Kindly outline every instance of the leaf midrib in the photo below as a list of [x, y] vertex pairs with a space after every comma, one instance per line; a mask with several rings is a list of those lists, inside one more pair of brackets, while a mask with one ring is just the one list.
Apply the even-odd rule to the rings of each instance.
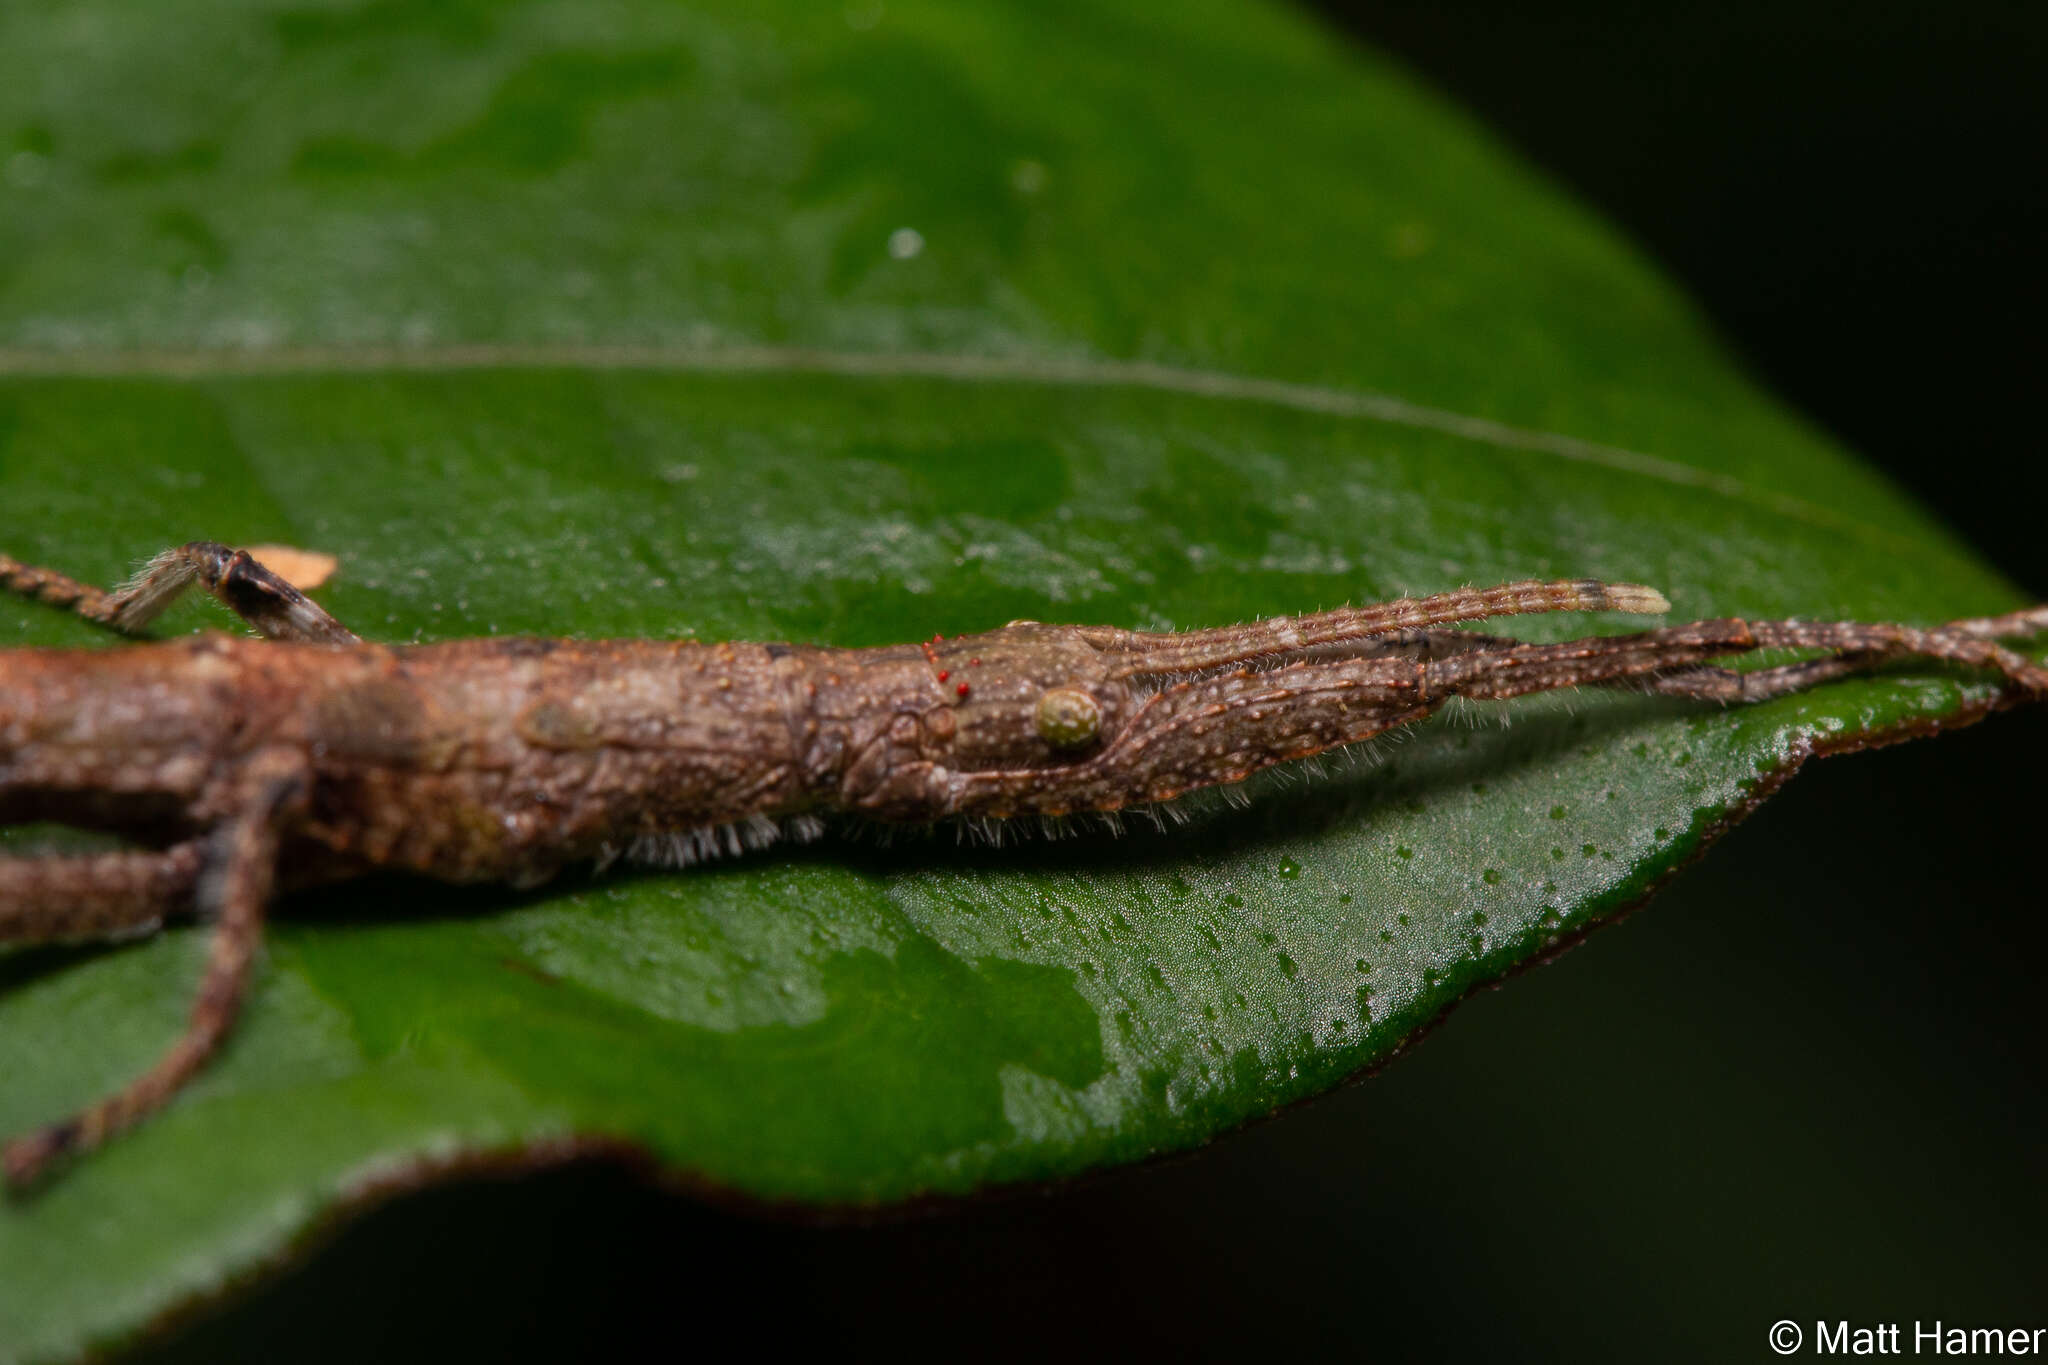
[[1646, 452], [1418, 403], [1397, 395], [1152, 362], [1088, 357], [981, 356], [932, 352], [867, 353], [793, 347], [612, 345], [477, 344], [424, 347], [282, 347], [270, 349], [49, 349], [0, 347], [0, 377], [193, 379], [316, 374], [435, 373], [528, 369], [702, 373], [809, 374], [1146, 389], [1225, 401], [1260, 403], [1306, 412], [1435, 431], [1494, 447], [1557, 458], [1710, 493], [1784, 517], [1896, 548], [1920, 548], [1919, 541], [1820, 505]]

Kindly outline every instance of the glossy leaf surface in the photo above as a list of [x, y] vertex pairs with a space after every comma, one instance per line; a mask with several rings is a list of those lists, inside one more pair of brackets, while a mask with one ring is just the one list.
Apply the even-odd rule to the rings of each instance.
[[[1621, 246], [1396, 74], [1289, 15], [1254, 5], [469, 5], [16, 7], [0, 18], [0, 138], [10, 139], [0, 245], [0, 545], [100, 582], [165, 544], [196, 536], [313, 546], [343, 560], [323, 602], [366, 636], [399, 641], [497, 633], [783, 638], [860, 646], [1033, 618], [1186, 627], [1531, 575], [1622, 577], [1663, 587], [1681, 617], [1747, 613], [1932, 621], [2015, 606], [2013, 594], [1878, 481], [1745, 386], [1675, 296]], [[629, 1143], [672, 1174], [761, 1200], [867, 1204], [1054, 1177], [1189, 1146], [1385, 1059], [1459, 998], [1636, 900], [1807, 748], [1949, 717], [1990, 693], [1959, 677], [1907, 672], [1735, 713], [1606, 694], [1462, 711], [1312, 781], [1267, 787], [1249, 811], [1198, 805], [1187, 825], [987, 850], [938, 836], [848, 837], [681, 873], [571, 878], [532, 894], [377, 883], [282, 903], [255, 998], [229, 1050], [169, 1112], [0, 1215], [0, 1344], [39, 1356], [112, 1340], [281, 1256], [307, 1228], [376, 1187], [475, 1157]], [[204, 940], [187, 927], [135, 946], [0, 956], [0, 1130], [59, 1116], [146, 1066], [182, 1021]], [[4, 601], [8, 645], [106, 643], [53, 611]], [[1625, 627], [1618, 619], [1526, 621], [1532, 639]], [[220, 623], [195, 604], [166, 629]]]

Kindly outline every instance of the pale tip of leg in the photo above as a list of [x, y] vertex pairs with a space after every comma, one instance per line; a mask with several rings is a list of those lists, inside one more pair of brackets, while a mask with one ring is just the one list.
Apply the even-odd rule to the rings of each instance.
[[1650, 614], [1666, 614], [1672, 610], [1671, 605], [1664, 595], [1656, 589], [1637, 584], [1614, 584], [1608, 586], [1607, 591], [1611, 610], [1631, 613]]

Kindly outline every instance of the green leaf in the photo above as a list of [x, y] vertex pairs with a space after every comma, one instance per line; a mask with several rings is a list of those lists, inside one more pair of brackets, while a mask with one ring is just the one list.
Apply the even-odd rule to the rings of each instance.
[[[1889, 488], [1749, 386], [1648, 266], [1399, 74], [1282, 10], [1251, 4], [610, 4], [113, 5], [91, 2], [0, 12], [0, 547], [100, 582], [183, 538], [298, 543], [343, 559], [325, 603], [366, 636], [403, 642], [495, 633], [786, 638], [860, 646], [1033, 618], [1180, 628], [1535, 574], [1641, 580], [1665, 588], [1680, 615], [1817, 615], [1928, 622], [2017, 606], [2014, 594]], [[1546, 698], [1454, 714], [1311, 782], [1266, 785], [1249, 811], [1199, 804], [1187, 825], [986, 850], [938, 835], [850, 836], [675, 874], [573, 875], [531, 894], [390, 882], [282, 903], [252, 1003], [227, 1052], [164, 1114], [0, 1214], [0, 1348], [37, 1358], [107, 1343], [273, 1262], [335, 1212], [474, 1162], [543, 1162], [626, 1144], [675, 1177], [761, 1200], [861, 1205], [1059, 1176], [1186, 1147], [1386, 1059], [1454, 1002], [1638, 900], [1807, 755], [1980, 711], [1993, 694], [1982, 681], [1921, 669], [1730, 713], [1627, 695]], [[132, 1077], [178, 1032], [205, 939], [187, 927], [124, 948], [20, 950], [0, 958], [0, 1131], [55, 1118]], [[51, 609], [0, 602], [7, 644], [108, 645]], [[1624, 623], [1532, 618], [1518, 629], [1548, 639]], [[221, 623], [194, 604], [169, 629]]]

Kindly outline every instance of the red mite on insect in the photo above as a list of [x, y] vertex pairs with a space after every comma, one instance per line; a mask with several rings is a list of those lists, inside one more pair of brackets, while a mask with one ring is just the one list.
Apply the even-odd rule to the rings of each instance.
[[[128, 937], [195, 911], [214, 920], [212, 946], [187, 1029], [155, 1066], [114, 1096], [4, 1146], [5, 1179], [17, 1191], [164, 1105], [202, 1066], [231, 1028], [245, 994], [274, 892], [390, 868], [458, 882], [541, 883], [568, 865], [630, 857], [674, 865], [823, 832], [825, 816], [893, 822], [1052, 820], [1075, 813], [1141, 810], [1419, 721], [1456, 696], [1490, 701], [1578, 685], [1623, 686], [1722, 704], [1757, 701], [1906, 658], [1938, 659], [2002, 675], [2014, 696], [2048, 697], [2048, 671], [1996, 642], [2048, 632], [2048, 607], [1925, 629], [1892, 624], [1717, 620], [1550, 645], [1442, 627], [1487, 617], [1565, 611], [1668, 612], [1654, 588], [1592, 581], [1525, 582], [1175, 634], [1018, 621], [984, 634], [880, 648], [629, 640], [481, 639], [409, 647], [365, 643], [248, 553], [197, 541], [157, 556], [129, 585], [109, 593], [0, 554], [0, 585], [123, 631], [139, 631], [188, 585], [199, 582], [268, 640], [209, 635], [116, 650], [0, 650], [0, 824], [52, 820], [131, 836], [135, 850], [76, 857], [0, 858], [0, 943]], [[1760, 649], [1819, 651], [1802, 661], [1740, 674], [1711, 661]], [[960, 666], [980, 669], [975, 684], [944, 685]]]

